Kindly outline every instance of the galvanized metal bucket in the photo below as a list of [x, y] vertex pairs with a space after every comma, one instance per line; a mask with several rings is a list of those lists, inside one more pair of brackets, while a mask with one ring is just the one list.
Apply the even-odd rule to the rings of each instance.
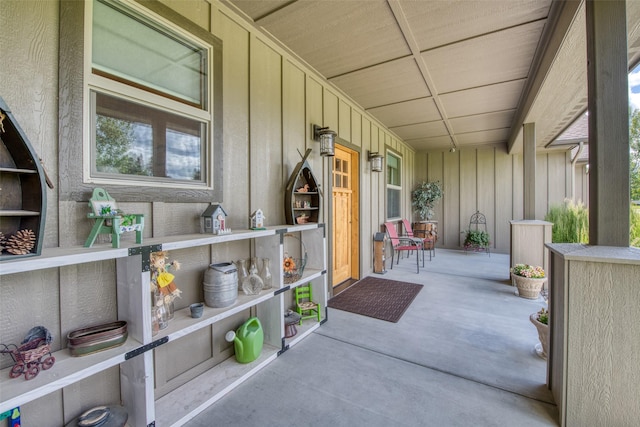
[[217, 308], [221, 308], [229, 306], [235, 303], [238, 295], [238, 278], [236, 266], [232, 263], [219, 263], [215, 264], [211, 264], [205, 273], [203, 285], [204, 289], [204, 294], [205, 304], [210, 307]]

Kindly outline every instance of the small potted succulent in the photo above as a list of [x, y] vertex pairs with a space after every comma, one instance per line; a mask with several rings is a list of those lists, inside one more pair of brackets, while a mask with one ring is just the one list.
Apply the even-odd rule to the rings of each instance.
[[539, 266], [534, 266], [527, 264], [516, 264], [511, 270], [512, 283], [518, 288], [518, 296], [529, 299], [537, 299], [540, 294], [540, 292], [547, 280], [545, 272], [543, 268]]
[[535, 326], [538, 332], [538, 336], [540, 341], [540, 345], [536, 345], [536, 351], [539, 356], [547, 360], [548, 353], [549, 339], [549, 313], [546, 308], [542, 308], [541, 310], [536, 313], [530, 314], [530, 319], [531, 323]]

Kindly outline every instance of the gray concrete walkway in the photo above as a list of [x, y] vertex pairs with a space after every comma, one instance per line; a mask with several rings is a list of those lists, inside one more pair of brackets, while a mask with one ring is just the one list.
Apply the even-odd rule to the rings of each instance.
[[557, 409], [546, 386], [546, 362], [535, 355], [534, 346], [538, 342], [536, 330], [527, 317], [545, 305], [543, 300], [532, 301], [517, 297], [509, 283], [509, 256], [500, 254], [468, 253], [438, 249], [436, 257], [417, 275], [412, 260], [401, 260], [399, 265], [380, 277], [417, 283], [425, 285], [400, 321], [391, 323], [329, 308], [328, 321], [307, 338], [283, 354], [265, 368], [190, 422], [189, 426], [517, 426], [557, 426]]

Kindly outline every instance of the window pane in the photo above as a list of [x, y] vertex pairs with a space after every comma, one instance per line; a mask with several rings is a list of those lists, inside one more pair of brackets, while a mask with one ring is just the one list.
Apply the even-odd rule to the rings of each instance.
[[119, 177], [126, 179], [126, 175], [170, 178], [178, 180], [204, 182], [200, 172], [204, 169], [204, 142], [206, 135], [206, 125], [201, 122], [183, 117], [160, 110], [92, 91], [93, 106], [96, 123], [94, 139], [93, 170], [99, 175], [125, 175]]
[[200, 156], [202, 147], [201, 144], [202, 135], [192, 135], [188, 133], [173, 129], [167, 129], [166, 137], [167, 141], [166, 176], [174, 179], [201, 181], [201, 171]]
[[348, 180], [348, 176], [344, 175], [346, 176], [343, 176], [343, 186], [341, 187], [345, 188], [349, 188]]
[[398, 186], [402, 185], [401, 184], [400, 177], [400, 162], [399, 158], [391, 154], [387, 154], [387, 160], [386, 164], [387, 170], [387, 184]]
[[387, 218], [400, 218], [400, 190], [395, 189], [387, 188]]
[[99, 71], [153, 90], [206, 108], [204, 97], [206, 77], [206, 50], [158, 28], [144, 18], [115, 8], [111, 3], [95, 1], [93, 13], [92, 54], [93, 68]]
[[335, 161], [335, 171], [340, 172], [341, 170], [341, 160], [336, 158]]

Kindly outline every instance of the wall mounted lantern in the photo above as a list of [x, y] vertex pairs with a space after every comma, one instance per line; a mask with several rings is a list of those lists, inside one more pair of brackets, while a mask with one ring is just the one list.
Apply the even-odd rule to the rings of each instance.
[[331, 130], [327, 127], [321, 127], [317, 125], [313, 125], [313, 129], [314, 139], [315, 140], [320, 142], [320, 156], [335, 156], [335, 140], [337, 133]]
[[368, 159], [370, 163], [372, 172], [382, 172], [383, 170], [383, 155], [382, 155], [377, 152], [368, 152]]

